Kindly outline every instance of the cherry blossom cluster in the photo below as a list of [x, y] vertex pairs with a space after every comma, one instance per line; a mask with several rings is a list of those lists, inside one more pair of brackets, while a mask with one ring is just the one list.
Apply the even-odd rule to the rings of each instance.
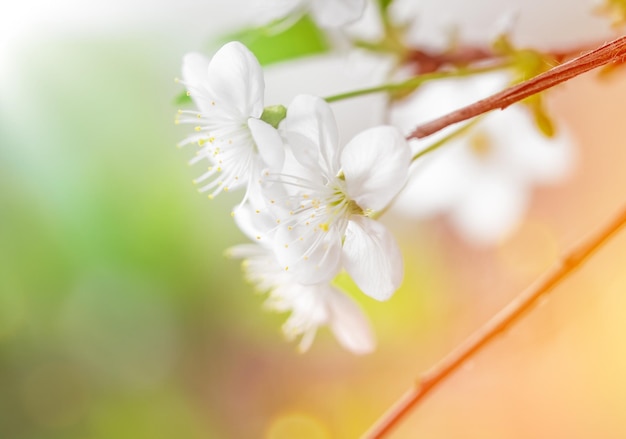
[[180, 145], [196, 144], [199, 148], [192, 162], [209, 163], [208, 169], [197, 178], [201, 190], [213, 197], [223, 191], [245, 188], [244, 200], [233, 210], [235, 221], [253, 243], [232, 248], [229, 254], [243, 259], [247, 278], [261, 290], [269, 292], [268, 306], [278, 310], [289, 310], [293, 313], [284, 328], [289, 337], [302, 334], [301, 349], [308, 349], [318, 326], [328, 324], [342, 344], [353, 352], [364, 353], [373, 350], [374, 342], [366, 320], [355, 303], [330, 283], [341, 270], [346, 270], [364, 293], [378, 300], [387, 300], [401, 284], [403, 276], [402, 256], [394, 238], [387, 228], [374, 219], [402, 189], [407, 179], [411, 156], [409, 145], [398, 129], [391, 126], [379, 126], [364, 131], [344, 145], [339, 143], [338, 128], [331, 108], [322, 98], [309, 95], [297, 95], [286, 109], [286, 117], [274, 126], [267, 122], [263, 105], [264, 83], [262, 68], [250, 51], [237, 41], [223, 46], [210, 61], [197, 54], [186, 55], [183, 64], [183, 82], [197, 107], [196, 111], [180, 111], [177, 121], [194, 125], [194, 131]]
[[[423, 141], [404, 138], [415, 126], [486, 97], [514, 82], [514, 63], [502, 63], [503, 67], [477, 70], [469, 76], [440, 78], [420, 85], [399, 102], [390, 100], [387, 124], [363, 130], [346, 143], [340, 141], [339, 130], [333, 111], [327, 101], [314, 95], [298, 95], [287, 105], [265, 106], [264, 73], [256, 57], [240, 42], [230, 42], [217, 51], [210, 60], [199, 54], [187, 54], [183, 61], [182, 82], [195, 105], [195, 110], [180, 110], [176, 122], [193, 125], [193, 131], [179, 144], [199, 147], [191, 163], [206, 166], [194, 182], [210, 199], [226, 191], [241, 190], [243, 198], [232, 212], [235, 222], [251, 242], [228, 249], [229, 256], [242, 259], [246, 278], [260, 291], [268, 293], [267, 308], [291, 314], [283, 328], [289, 339], [301, 337], [299, 347], [303, 351], [309, 348], [319, 327], [328, 325], [341, 345], [357, 354], [372, 352], [375, 342], [366, 317], [349, 295], [332, 284], [337, 275], [345, 271], [364, 294], [380, 301], [389, 299], [403, 282], [402, 254], [392, 233], [376, 219], [385, 211], [415, 219], [443, 216], [468, 243], [484, 246], [499, 242], [521, 222], [535, 186], [554, 182], [566, 175], [574, 163], [573, 142], [563, 127], [547, 136], [539, 132], [536, 119], [528, 108], [516, 106], [477, 118], [464, 127], [451, 126]], [[322, 28], [343, 26], [368, 15], [366, 0], [267, 0], [257, 3], [259, 23], [288, 27], [307, 13]], [[442, 61], [433, 57], [431, 67]]]

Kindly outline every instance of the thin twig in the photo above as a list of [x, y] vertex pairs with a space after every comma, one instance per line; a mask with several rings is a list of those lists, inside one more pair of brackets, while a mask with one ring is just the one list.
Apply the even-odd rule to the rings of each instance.
[[390, 431], [402, 418], [434, 389], [443, 382], [461, 366], [489, 344], [497, 335], [501, 334], [514, 324], [537, 303], [540, 298], [551, 290], [572, 273], [588, 258], [598, 250], [626, 224], [626, 208], [624, 208], [612, 221], [596, 234], [572, 250], [556, 267], [523, 293], [512, 301], [470, 337], [433, 367], [422, 375], [421, 379], [396, 402], [363, 437], [367, 439], [381, 438]]
[[427, 123], [419, 126], [408, 136], [409, 139], [426, 137], [452, 124], [467, 120], [495, 109], [503, 109], [521, 100], [559, 84], [591, 70], [613, 62], [623, 62], [626, 57], [626, 36], [622, 36], [600, 47], [553, 68], [531, 79], [511, 87], [505, 90]]

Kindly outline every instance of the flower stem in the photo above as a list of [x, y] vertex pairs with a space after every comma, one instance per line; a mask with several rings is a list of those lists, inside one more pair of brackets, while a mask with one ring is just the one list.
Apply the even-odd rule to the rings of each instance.
[[412, 157], [411, 162], [415, 162], [420, 158], [436, 150], [451, 140], [464, 133], [473, 127], [481, 118], [475, 118], [458, 129], [439, 140], [435, 142], [426, 148], [418, 152]]
[[596, 234], [583, 242], [562, 259], [560, 263], [550, 272], [506, 306], [460, 345], [429, 370], [422, 375], [418, 382], [405, 393], [379, 420], [374, 426], [364, 434], [363, 439], [382, 438], [393, 429], [406, 414], [457, 370], [493, 341], [497, 335], [501, 334], [517, 322], [546, 294], [577, 269], [584, 262], [612, 238], [620, 229], [626, 225], [626, 208], [623, 208], [607, 225]]
[[589, 71], [613, 62], [622, 62], [626, 57], [626, 36], [622, 36], [602, 46], [555, 67], [531, 79], [511, 87], [505, 90], [429, 122], [419, 126], [410, 134], [409, 138], [422, 138], [434, 133], [450, 125], [467, 120], [495, 109], [503, 109], [523, 99], [541, 92]]
[[365, 95], [383, 92], [409, 92], [414, 90], [427, 81], [455, 77], [461, 77], [488, 72], [508, 67], [510, 63], [499, 63], [487, 66], [468, 68], [461, 68], [451, 71], [442, 71], [429, 73], [416, 76], [404, 81], [386, 84], [352, 91], [329, 96], [324, 99], [329, 103]]

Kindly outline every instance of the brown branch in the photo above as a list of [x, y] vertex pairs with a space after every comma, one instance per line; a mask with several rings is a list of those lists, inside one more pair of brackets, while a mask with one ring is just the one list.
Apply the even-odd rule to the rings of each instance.
[[551, 290], [572, 273], [588, 258], [599, 249], [626, 224], [626, 208], [624, 208], [612, 221], [596, 234], [572, 250], [556, 267], [523, 293], [512, 301], [464, 342], [423, 375], [420, 380], [395, 403], [363, 437], [369, 439], [379, 438], [383, 437], [413, 408], [466, 362], [484, 348], [497, 336], [514, 324], [537, 303], [540, 298]]
[[495, 60], [503, 56], [495, 54], [491, 49], [476, 46], [464, 46], [455, 48], [455, 50], [443, 52], [430, 51], [426, 49], [411, 49], [406, 55], [403, 61], [406, 64], [414, 66], [414, 70], [419, 74], [425, 74], [439, 71], [446, 66], [464, 67], [470, 64], [482, 61], [491, 60]]
[[591, 70], [613, 62], [623, 62], [626, 57], [626, 36], [622, 36], [602, 46], [555, 67], [531, 79], [511, 87], [505, 90], [427, 123], [419, 126], [409, 135], [408, 139], [426, 137], [448, 126], [477, 116], [496, 109], [503, 109], [521, 100], [555, 86]]

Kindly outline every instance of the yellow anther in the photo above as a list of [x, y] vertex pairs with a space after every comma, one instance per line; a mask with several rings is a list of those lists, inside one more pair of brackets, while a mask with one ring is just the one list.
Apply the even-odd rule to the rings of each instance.
[[230, 187], [226, 186], [222, 189], [226, 192], [228, 192], [229, 188]]
[[285, 268], [285, 271], [288, 271], [289, 267], [287, 265]]
[[213, 200], [214, 199], [214, 195], [210, 194], [208, 195], [208, 199]]
[[215, 102], [213, 100], [211, 103], [212, 106], [215, 106]]
[[202, 127], [201, 129], [201, 126], [198, 126], [194, 127], [194, 130], [197, 132], [201, 131]]
[[261, 239], [261, 236], [256, 236], [256, 239], [259, 240]]
[[328, 223], [321, 223], [320, 225], [319, 223], [319, 228], [324, 231], [327, 232], [329, 230], [329, 226]]
[[211, 137], [207, 140], [211, 143], [213, 143], [215, 140], [215, 138], [213, 137]]
[[277, 219], [276, 222], [278, 224], [280, 224], [281, 220], [279, 219]]
[[290, 231], [294, 229], [293, 228], [292, 226], [288, 226], [288, 230]]
[[186, 93], [186, 96], [190, 97], [191, 95], [191, 94], [188, 90]]
[[260, 210], [257, 209], [255, 212], [258, 214], [260, 214]]
[[287, 248], [290, 246], [287, 244], [285, 244], [284, 247]]
[[199, 139], [197, 142], [198, 146], [202, 147], [206, 142], [204, 139]]
[[233, 210], [231, 213], [231, 217], [235, 217], [235, 213]]

